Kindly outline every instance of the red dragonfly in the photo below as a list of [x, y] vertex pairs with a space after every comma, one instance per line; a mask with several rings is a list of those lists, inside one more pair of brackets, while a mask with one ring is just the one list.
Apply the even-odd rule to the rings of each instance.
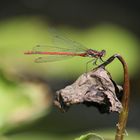
[[[106, 53], [106, 51], [104, 50], [98, 51], [91, 49], [86, 48], [85, 46], [77, 42], [61, 36], [55, 35], [53, 39], [55, 46], [39, 45], [35, 46], [32, 50], [32, 51], [25, 52], [24, 54], [30, 55], [31, 54], [37, 54], [42, 55], [42, 56], [35, 59], [35, 62], [40, 63], [47, 62], [51, 62], [61, 60], [72, 57], [76, 56], [85, 57], [89, 57], [94, 58], [89, 62], [93, 61], [96, 65], [97, 60], [99, 59], [103, 62], [102, 56], [103, 57]], [[44, 55], [46, 56], [43, 56]]]

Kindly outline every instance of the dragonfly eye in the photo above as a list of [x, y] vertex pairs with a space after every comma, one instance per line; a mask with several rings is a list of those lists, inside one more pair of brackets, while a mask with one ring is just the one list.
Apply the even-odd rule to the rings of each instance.
[[101, 53], [102, 56], [105, 56], [106, 54], [106, 50], [102, 50]]

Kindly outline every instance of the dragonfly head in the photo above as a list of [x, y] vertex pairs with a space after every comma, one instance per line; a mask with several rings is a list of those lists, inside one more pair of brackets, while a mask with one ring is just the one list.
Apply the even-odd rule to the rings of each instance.
[[106, 54], [106, 50], [101, 50], [100, 55], [102, 57], [104, 57]]

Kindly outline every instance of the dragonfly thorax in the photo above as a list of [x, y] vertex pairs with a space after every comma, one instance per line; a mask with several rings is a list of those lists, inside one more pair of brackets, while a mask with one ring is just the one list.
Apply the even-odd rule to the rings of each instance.
[[100, 52], [90, 49], [89, 48], [86, 52], [88, 57], [98, 57], [99, 53]]
[[106, 53], [106, 51], [105, 50], [99, 51], [94, 50], [90, 49], [89, 48], [86, 52], [88, 57], [92, 57], [99, 58], [103, 57]]

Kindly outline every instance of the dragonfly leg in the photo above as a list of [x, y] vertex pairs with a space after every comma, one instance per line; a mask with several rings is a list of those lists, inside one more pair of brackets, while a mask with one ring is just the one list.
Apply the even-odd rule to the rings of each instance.
[[99, 59], [100, 63], [104, 63], [105, 62], [102, 58], [101, 56]]
[[102, 58], [101, 56], [100, 59], [102, 62], [105, 62]]
[[98, 58], [96, 58], [95, 60], [94, 58], [93, 65], [97, 65], [97, 62]]
[[86, 63], [86, 74], [88, 71], [88, 64], [92, 62], [94, 63], [95, 59], [93, 59], [89, 61]]

